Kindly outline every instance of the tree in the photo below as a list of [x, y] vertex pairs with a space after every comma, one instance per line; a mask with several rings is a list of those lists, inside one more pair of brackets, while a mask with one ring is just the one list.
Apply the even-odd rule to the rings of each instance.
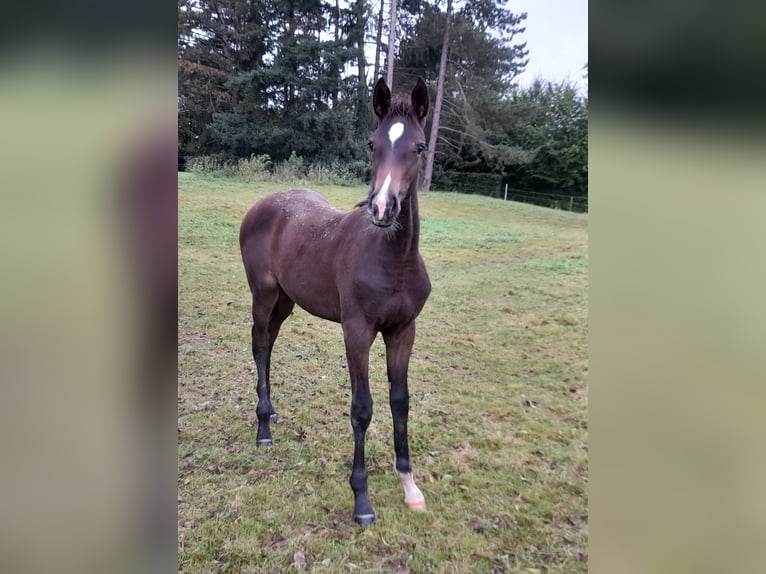
[[[368, 110], [364, 47], [367, 8], [365, 0], [357, 0], [344, 7], [339, 1], [332, 5], [319, 0], [179, 0], [179, 149], [191, 155], [218, 153], [229, 159], [267, 152], [275, 160], [287, 159], [292, 152], [317, 159], [355, 158], [364, 153], [360, 139], [366, 136], [370, 121]], [[357, 75], [349, 76], [343, 72], [356, 63]]]
[[511, 107], [516, 116], [524, 119], [523, 123], [508, 133], [508, 137], [535, 153], [529, 162], [508, 170], [507, 177], [514, 187], [541, 192], [552, 192], [586, 198], [588, 189], [588, 102], [586, 97], [580, 95], [572, 84], [564, 82], [556, 84], [537, 79], [528, 88], [514, 91]]
[[449, 35], [452, 10], [452, 0], [448, 0], [444, 30], [444, 35], [442, 44], [437, 83], [437, 89], [430, 133], [423, 186], [426, 191], [430, 189], [432, 177], [437, 138], [440, 122], [444, 91], [444, 85], [449, 44]]
[[238, 73], [256, 67], [270, 49], [269, 27], [271, 10], [267, 0], [178, 0], [179, 151], [184, 154], [195, 155], [219, 151], [219, 147], [209, 127], [218, 113], [231, 111], [239, 96], [238, 92], [227, 87], [227, 82]]
[[380, 0], [379, 13], [378, 11], [376, 30], [376, 41], [375, 60], [373, 74], [373, 78], [377, 78], [381, 76], [380, 57], [382, 50], [382, 41], [384, 17], [384, 0]]
[[[418, 0], [407, 0], [404, 6], [412, 16], [406, 20], [406, 29], [400, 47], [399, 69], [403, 78], [413, 70], [422, 71], [428, 80], [437, 84], [437, 99], [431, 129], [431, 141], [425, 179], [429, 179], [433, 164], [438, 162], [440, 171], [448, 169], [502, 173], [507, 165], [525, 161], [529, 155], [516, 147], [506, 145], [504, 126], [507, 122], [505, 114], [507, 96], [512, 90], [514, 78], [525, 68], [527, 52], [524, 43], [514, 43], [514, 37], [525, 30], [520, 26], [527, 14], [516, 15], [506, 9], [504, 0], [482, 0], [464, 3], [457, 11], [452, 11], [452, 1], [447, 1], [447, 12], [442, 12], [438, 5]], [[441, 90], [438, 83], [441, 75], [444, 79]], [[415, 79], [406, 77], [407, 83]]]

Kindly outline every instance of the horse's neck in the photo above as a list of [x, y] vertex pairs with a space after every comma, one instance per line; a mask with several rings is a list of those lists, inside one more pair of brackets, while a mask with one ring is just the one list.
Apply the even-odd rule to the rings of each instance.
[[419, 217], [419, 206], [417, 192], [417, 188], [411, 189], [401, 207], [401, 211], [399, 217], [399, 222], [401, 226], [396, 232], [394, 238], [397, 248], [403, 256], [417, 255], [419, 248], [420, 222]]

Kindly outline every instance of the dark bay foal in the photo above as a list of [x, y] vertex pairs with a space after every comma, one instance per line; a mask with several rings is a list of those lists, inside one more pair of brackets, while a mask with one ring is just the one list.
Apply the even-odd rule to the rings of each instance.
[[342, 324], [352, 392], [350, 415], [355, 444], [350, 483], [355, 496], [354, 517], [359, 524], [370, 525], [376, 518], [367, 494], [367, 471], [365, 465], [365, 435], [374, 412], [368, 377], [369, 350], [378, 332], [385, 341], [390, 404], [394, 428], [395, 469], [404, 487], [404, 501], [411, 510], [425, 510], [425, 499], [414, 482], [408, 449], [407, 426], [409, 406], [408, 365], [415, 334], [415, 320], [429, 296], [431, 285], [418, 247], [420, 226], [417, 191], [419, 164], [426, 147], [423, 127], [429, 106], [428, 90], [420, 78], [409, 99], [393, 98], [382, 78], [373, 89], [373, 106], [379, 125], [368, 141], [372, 152], [372, 185], [367, 199], [347, 214], [332, 208], [319, 194], [301, 188], [269, 195], [255, 204], [244, 217], [240, 232], [241, 252], [253, 300], [252, 350], [257, 369], [258, 417], [257, 445], [272, 444], [269, 422], [277, 419], [270, 400], [270, 355], [281, 325], [297, 304], [309, 313]]

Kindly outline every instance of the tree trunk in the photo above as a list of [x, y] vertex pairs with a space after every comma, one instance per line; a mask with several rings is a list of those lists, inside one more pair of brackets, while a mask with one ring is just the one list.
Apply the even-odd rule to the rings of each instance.
[[380, 9], [378, 14], [376, 38], [376, 44], [375, 61], [373, 77], [375, 80], [381, 75], [380, 60], [380, 55], [382, 51], [382, 34], [383, 28], [384, 6], [384, 0], [380, 0]]
[[434, 107], [430, 137], [423, 184], [423, 189], [427, 191], [430, 190], [437, 140], [444, 89], [445, 77], [449, 44], [449, 35], [451, 19], [452, 0], [448, 0], [447, 9], [447, 14], [440, 61], [439, 75], [437, 82], [437, 92]]
[[[339, 66], [333, 62], [332, 69], [333, 78], [334, 82], [331, 95], [332, 107], [333, 109], [337, 109], [338, 105], [338, 91], [340, 80], [340, 71]], [[335, 6], [334, 23], [334, 40], [335, 42], [333, 50], [337, 50], [338, 46], [340, 22], [340, 13], [339, 0], [336, 0]]]
[[396, 40], [397, 3], [397, 0], [391, 0], [390, 21], [387, 66], [387, 75], [386, 82], [390, 90], [393, 90], [394, 49]]
[[365, 18], [365, 7], [364, 0], [357, 0], [355, 8], [357, 17], [357, 26], [359, 26], [358, 47], [358, 69], [359, 87], [366, 89], [366, 82], [365, 73], [366, 63], [364, 46], [366, 25]]
[[364, 120], [369, 117], [368, 106], [368, 98], [366, 77], [365, 38], [366, 22], [365, 18], [366, 12], [364, 0], [356, 0], [355, 9], [357, 19], [358, 33], [358, 53], [357, 57], [358, 67], [358, 77], [357, 100], [356, 112], [357, 118], [356, 124], [359, 135], [365, 135], [369, 121]]

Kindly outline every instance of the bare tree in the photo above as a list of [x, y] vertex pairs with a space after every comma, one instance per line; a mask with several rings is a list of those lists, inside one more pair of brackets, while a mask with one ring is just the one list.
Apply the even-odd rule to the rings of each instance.
[[365, 75], [366, 63], [364, 46], [366, 23], [366, 9], [364, 0], [356, 0], [354, 6], [354, 10], [357, 20], [357, 25], [360, 27], [358, 41], [358, 55], [357, 59], [358, 65], [358, 79], [360, 94], [366, 94], [366, 82]]
[[447, 7], [447, 14], [440, 61], [439, 73], [437, 83], [437, 92], [434, 107], [431, 130], [429, 140], [429, 144], [424, 176], [423, 187], [426, 191], [430, 189], [433, 170], [433, 165], [437, 140], [443, 98], [445, 77], [447, 61], [447, 56], [449, 48], [449, 36], [451, 21], [452, 0], [448, 0]]
[[[340, 69], [334, 62], [331, 67], [331, 68], [335, 81], [332, 93], [332, 105], [333, 109], [337, 109], [338, 105], [338, 86], [340, 83]], [[339, 0], [336, 0], [335, 4], [334, 21], [334, 35], [335, 45], [337, 46], [340, 34], [340, 9]]]
[[377, 22], [376, 43], [375, 61], [374, 68], [373, 78], [376, 79], [380, 76], [381, 72], [380, 63], [380, 55], [382, 51], [382, 37], [384, 13], [384, 0], [380, 0], [380, 5]]
[[391, 91], [393, 88], [394, 51], [396, 39], [397, 2], [397, 0], [391, 0], [391, 2], [389, 36], [387, 64], [387, 75], [386, 82]]

